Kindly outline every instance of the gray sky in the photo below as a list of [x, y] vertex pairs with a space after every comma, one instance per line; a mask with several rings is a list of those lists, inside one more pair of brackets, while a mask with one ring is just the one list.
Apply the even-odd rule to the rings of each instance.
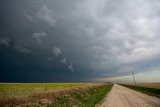
[[160, 75], [160, 29], [160, 0], [29, 0], [25, 1], [17, 0], [6, 0], [4, 1], [0, 1], [0, 65], [1, 81], [26, 82], [45, 82], [90, 81], [132, 81], [131, 75], [131, 71], [134, 71], [138, 81], [143, 82], [151, 81], [154, 82], [160, 82], [158, 75]]

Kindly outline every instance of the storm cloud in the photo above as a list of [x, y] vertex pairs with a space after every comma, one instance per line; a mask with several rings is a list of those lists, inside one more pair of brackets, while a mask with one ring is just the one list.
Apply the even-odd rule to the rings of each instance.
[[129, 76], [133, 70], [137, 74], [153, 71], [160, 67], [160, 36], [160, 0], [133, 0], [135, 1], [127, 0], [81, 0], [77, 1], [73, 0], [31, 0], [23, 1], [15, 0], [14, 2], [11, 0], [0, 1], [0, 51], [1, 81], [47, 81], [51, 82], [58, 81], [88, 81], [103, 78], [109, 78], [121, 76]]

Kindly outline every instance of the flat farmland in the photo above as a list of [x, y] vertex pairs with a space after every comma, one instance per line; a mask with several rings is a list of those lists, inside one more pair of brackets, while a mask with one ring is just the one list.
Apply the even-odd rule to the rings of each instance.
[[108, 91], [109, 92], [111, 89], [113, 84], [95, 83], [1, 83], [0, 86], [0, 106], [6, 107], [11, 106], [33, 106], [37, 107], [38, 106], [42, 106], [46, 107], [47, 106], [53, 107], [57, 106], [60, 107], [64, 107], [76, 106], [92, 107], [94, 106], [102, 100]]
[[143, 87], [152, 88], [160, 89], [160, 83], [138, 83], [135, 85]]
[[19, 95], [23, 95], [32, 93], [36, 93], [53, 90], [56, 91], [67, 89], [69, 89], [77, 87], [86, 87], [95, 85], [97, 84], [85, 83], [0, 83], [0, 95], [3, 96]]

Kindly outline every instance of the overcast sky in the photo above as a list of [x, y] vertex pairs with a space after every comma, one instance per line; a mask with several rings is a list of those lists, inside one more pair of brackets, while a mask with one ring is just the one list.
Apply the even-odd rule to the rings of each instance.
[[24, 0], [1, 0], [0, 3], [0, 81], [7, 82], [72, 82], [95, 81], [132, 81], [131, 72], [134, 71], [137, 81], [142, 82], [160, 82], [160, 78], [158, 77], [160, 74], [160, 0]]

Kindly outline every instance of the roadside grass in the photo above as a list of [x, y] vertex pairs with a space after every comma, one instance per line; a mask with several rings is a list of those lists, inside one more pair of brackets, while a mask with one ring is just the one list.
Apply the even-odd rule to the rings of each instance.
[[111, 89], [113, 85], [114, 84], [109, 84], [111, 85], [106, 85], [98, 86], [90, 88], [77, 90], [73, 90], [69, 95], [65, 94], [67, 95], [63, 95], [57, 98], [57, 101], [56, 99], [54, 104], [53, 102], [49, 107], [74, 107], [72, 106], [77, 107], [95, 107], [96, 104], [100, 102]]
[[[27, 106], [52, 107], [73, 107], [71, 106], [80, 107], [94, 107], [99, 101], [103, 99], [103, 98], [106, 94], [111, 89], [112, 85], [112, 84], [92, 83], [59, 83], [53, 84], [44, 83], [40, 84], [5, 84], [7, 85], [1, 84], [0, 87], [0, 93], [4, 95], [2, 96], [0, 96], [0, 106], [4, 107], [19, 106]], [[38, 91], [38, 89], [40, 90], [44, 90], [42, 91]], [[28, 91], [26, 94], [26, 90]]]
[[150, 88], [138, 86], [132, 85], [119, 84], [121, 85], [134, 90], [139, 91], [152, 96], [155, 96], [160, 98], [160, 89]]

